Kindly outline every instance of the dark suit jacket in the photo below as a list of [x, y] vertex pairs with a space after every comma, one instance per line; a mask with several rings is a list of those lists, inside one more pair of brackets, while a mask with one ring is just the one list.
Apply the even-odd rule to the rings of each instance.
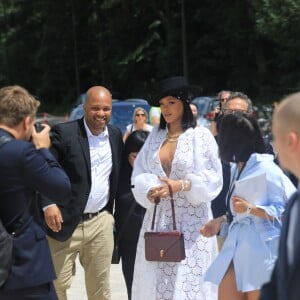
[[[55, 239], [62, 241], [66, 240], [70, 237], [80, 221], [90, 193], [91, 183], [91, 166], [90, 153], [88, 139], [82, 118], [74, 121], [58, 124], [52, 128], [52, 143], [51, 150], [69, 177], [71, 182], [72, 190], [72, 194], [71, 201], [66, 205], [60, 207], [64, 221], [60, 232], [54, 232], [48, 229], [48, 234]], [[109, 138], [112, 154], [112, 171], [110, 177], [110, 193], [108, 203], [106, 207], [109, 212], [113, 212], [114, 199], [117, 187], [121, 163], [121, 159], [123, 148], [123, 144], [121, 131], [116, 126], [108, 125]], [[49, 199], [43, 198], [43, 207], [52, 203]]]
[[[284, 216], [283, 225], [280, 238], [279, 255], [270, 281], [262, 287], [260, 300], [298, 300], [300, 297], [300, 234], [297, 242], [294, 246], [295, 256], [292, 266], [289, 266], [287, 260], [287, 239], [289, 227], [290, 216], [291, 210], [293, 206], [296, 201], [300, 201], [300, 195], [297, 191], [290, 199], [287, 206]], [[300, 228], [296, 228], [296, 232], [298, 232]], [[298, 214], [297, 218], [300, 218], [300, 215]]]
[[[14, 221], [19, 218], [33, 196], [35, 190], [40, 192], [56, 201], [61, 205], [65, 205], [70, 197], [71, 191], [70, 181], [53, 156], [48, 149], [44, 149], [36, 150], [32, 143], [14, 139], [1, 146], [0, 151], [0, 217], [10, 233], [12, 232]], [[35, 212], [31, 210], [26, 217], [26, 224], [21, 234], [15, 238], [13, 245], [13, 250], [14, 262], [9, 276], [3, 288], [6, 289], [17, 289], [40, 285], [52, 281], [56, 277], [52, 262], [51, 256], [46, 237], [46, 233], [40, 225], [34, 220]], [[0, 129], [0, 135], [11, 136], [8, 132]]]

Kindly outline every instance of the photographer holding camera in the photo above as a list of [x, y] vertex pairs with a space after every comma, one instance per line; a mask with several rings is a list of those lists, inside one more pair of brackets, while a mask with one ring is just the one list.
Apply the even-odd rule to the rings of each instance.
[[213, 135], [216, 136], [218, 135], [217, 129], [217, 125], [218, 119], [223, 108], [226, 102], [229, 98], [231, 94], [231, 91], [223, 90], [217, 94], [217, 99], [219, 99], [219, 105], [216, 106], [214, 112], [214, 118], [212, 122], [211, 123], [210, 129]]
[[[2, 143], [0, 147], [0, 200], [0, 218], [6, 229], [13, 237], [13, 248], [12, 252], [13, 262], [5, 282], [0, 289], [0, 299], [10, 300], [23, 299], [56, 300], [57, 298], [52, 282], [56, 277], [45, 232], [41, 225], [36, 221], [37, 213], [33, 208], [36, 203], [35, 193], [38, 192], [56, 201], [59, 205], [66, 205], [71, 196], [71, 188], [69, 179], [48, 149], [50, 145], [49, 131], [50, 127], [44, 124], [41, 132], [36, 131], [34, 123], [37, 110], [40, 103], [23, 88], [19, 86], [9, 86], [0, 89], [0, 139]], [[49, 227], [57, 230], [57, 224], [61, 224], [62, 220], [60, 215]]]

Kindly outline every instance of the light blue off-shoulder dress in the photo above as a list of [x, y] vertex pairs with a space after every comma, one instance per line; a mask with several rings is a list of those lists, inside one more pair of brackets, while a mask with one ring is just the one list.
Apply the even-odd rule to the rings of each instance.
[[[273, 156], [269, 154], [258, 154], [254, 153], [250, 157], [238, 180], [243, 180], [260, 175], [264, 175], [266, 188], [258, 194], [255, 203], [256, 206], [263, 209], [268, 214], [275, 217], [275, 221], [257, 217], [251, 214], [238, 215], [233, 212], [231, 203], [231, 210], [233, 214], [233, 220], [229, 227], [227, 236], [224, 244], [219, 254], [205, 273], [204, 280], [209, 281], [218, 285], [223, 278], [231, 262], [233, 262], [236, 278], [237, 289], [242, 292], [246, 292], [260, 289], [263, 283], [269, 280], [278, 252], [278, 244], [281, 226], [281, 218], [287, 199], [297, 190], [288, 178], [278, 166], [273, 161]], [[236, 165], [232, 165], [231, 174], [235, 174]], [[233, 190], [232, 196], [239, 196]], [[253, 193], [253, 186], [250, 191]]]

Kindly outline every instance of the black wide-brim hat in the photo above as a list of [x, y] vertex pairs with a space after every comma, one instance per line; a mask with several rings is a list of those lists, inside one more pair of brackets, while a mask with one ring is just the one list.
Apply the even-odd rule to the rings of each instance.
[[152, 106], [159, 106], [159, 100], [163, 98], [168, 96], [172, 96], [180, 100], [184, 101], [189, 102], [194, 98], [197, 88], [192, 86], [188, 84], [188, 82], [186, 78], [182, 76], [174, 76], [176, 77], [171, 77], [158, 82], [153, 86], [153, 92], [151, 97], [148, 101], [148, 103]]

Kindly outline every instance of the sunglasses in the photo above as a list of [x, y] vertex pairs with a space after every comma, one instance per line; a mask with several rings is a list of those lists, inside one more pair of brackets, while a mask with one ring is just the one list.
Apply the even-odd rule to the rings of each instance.
[[227, 98], [221, 98], [221, 100], [220, 98], [221, 102], [225, 102], [229, 99]]
[[145, 114], [143, 113], [139, 113], [134, 116], [145, 116]]
[[245, 114], [249, 112], [247, 110], [237, 109], [223, 109], [222, 111], [224, 115], [227, 115], [237, 113], [242, 113], [242, 114], [244, 113]]

